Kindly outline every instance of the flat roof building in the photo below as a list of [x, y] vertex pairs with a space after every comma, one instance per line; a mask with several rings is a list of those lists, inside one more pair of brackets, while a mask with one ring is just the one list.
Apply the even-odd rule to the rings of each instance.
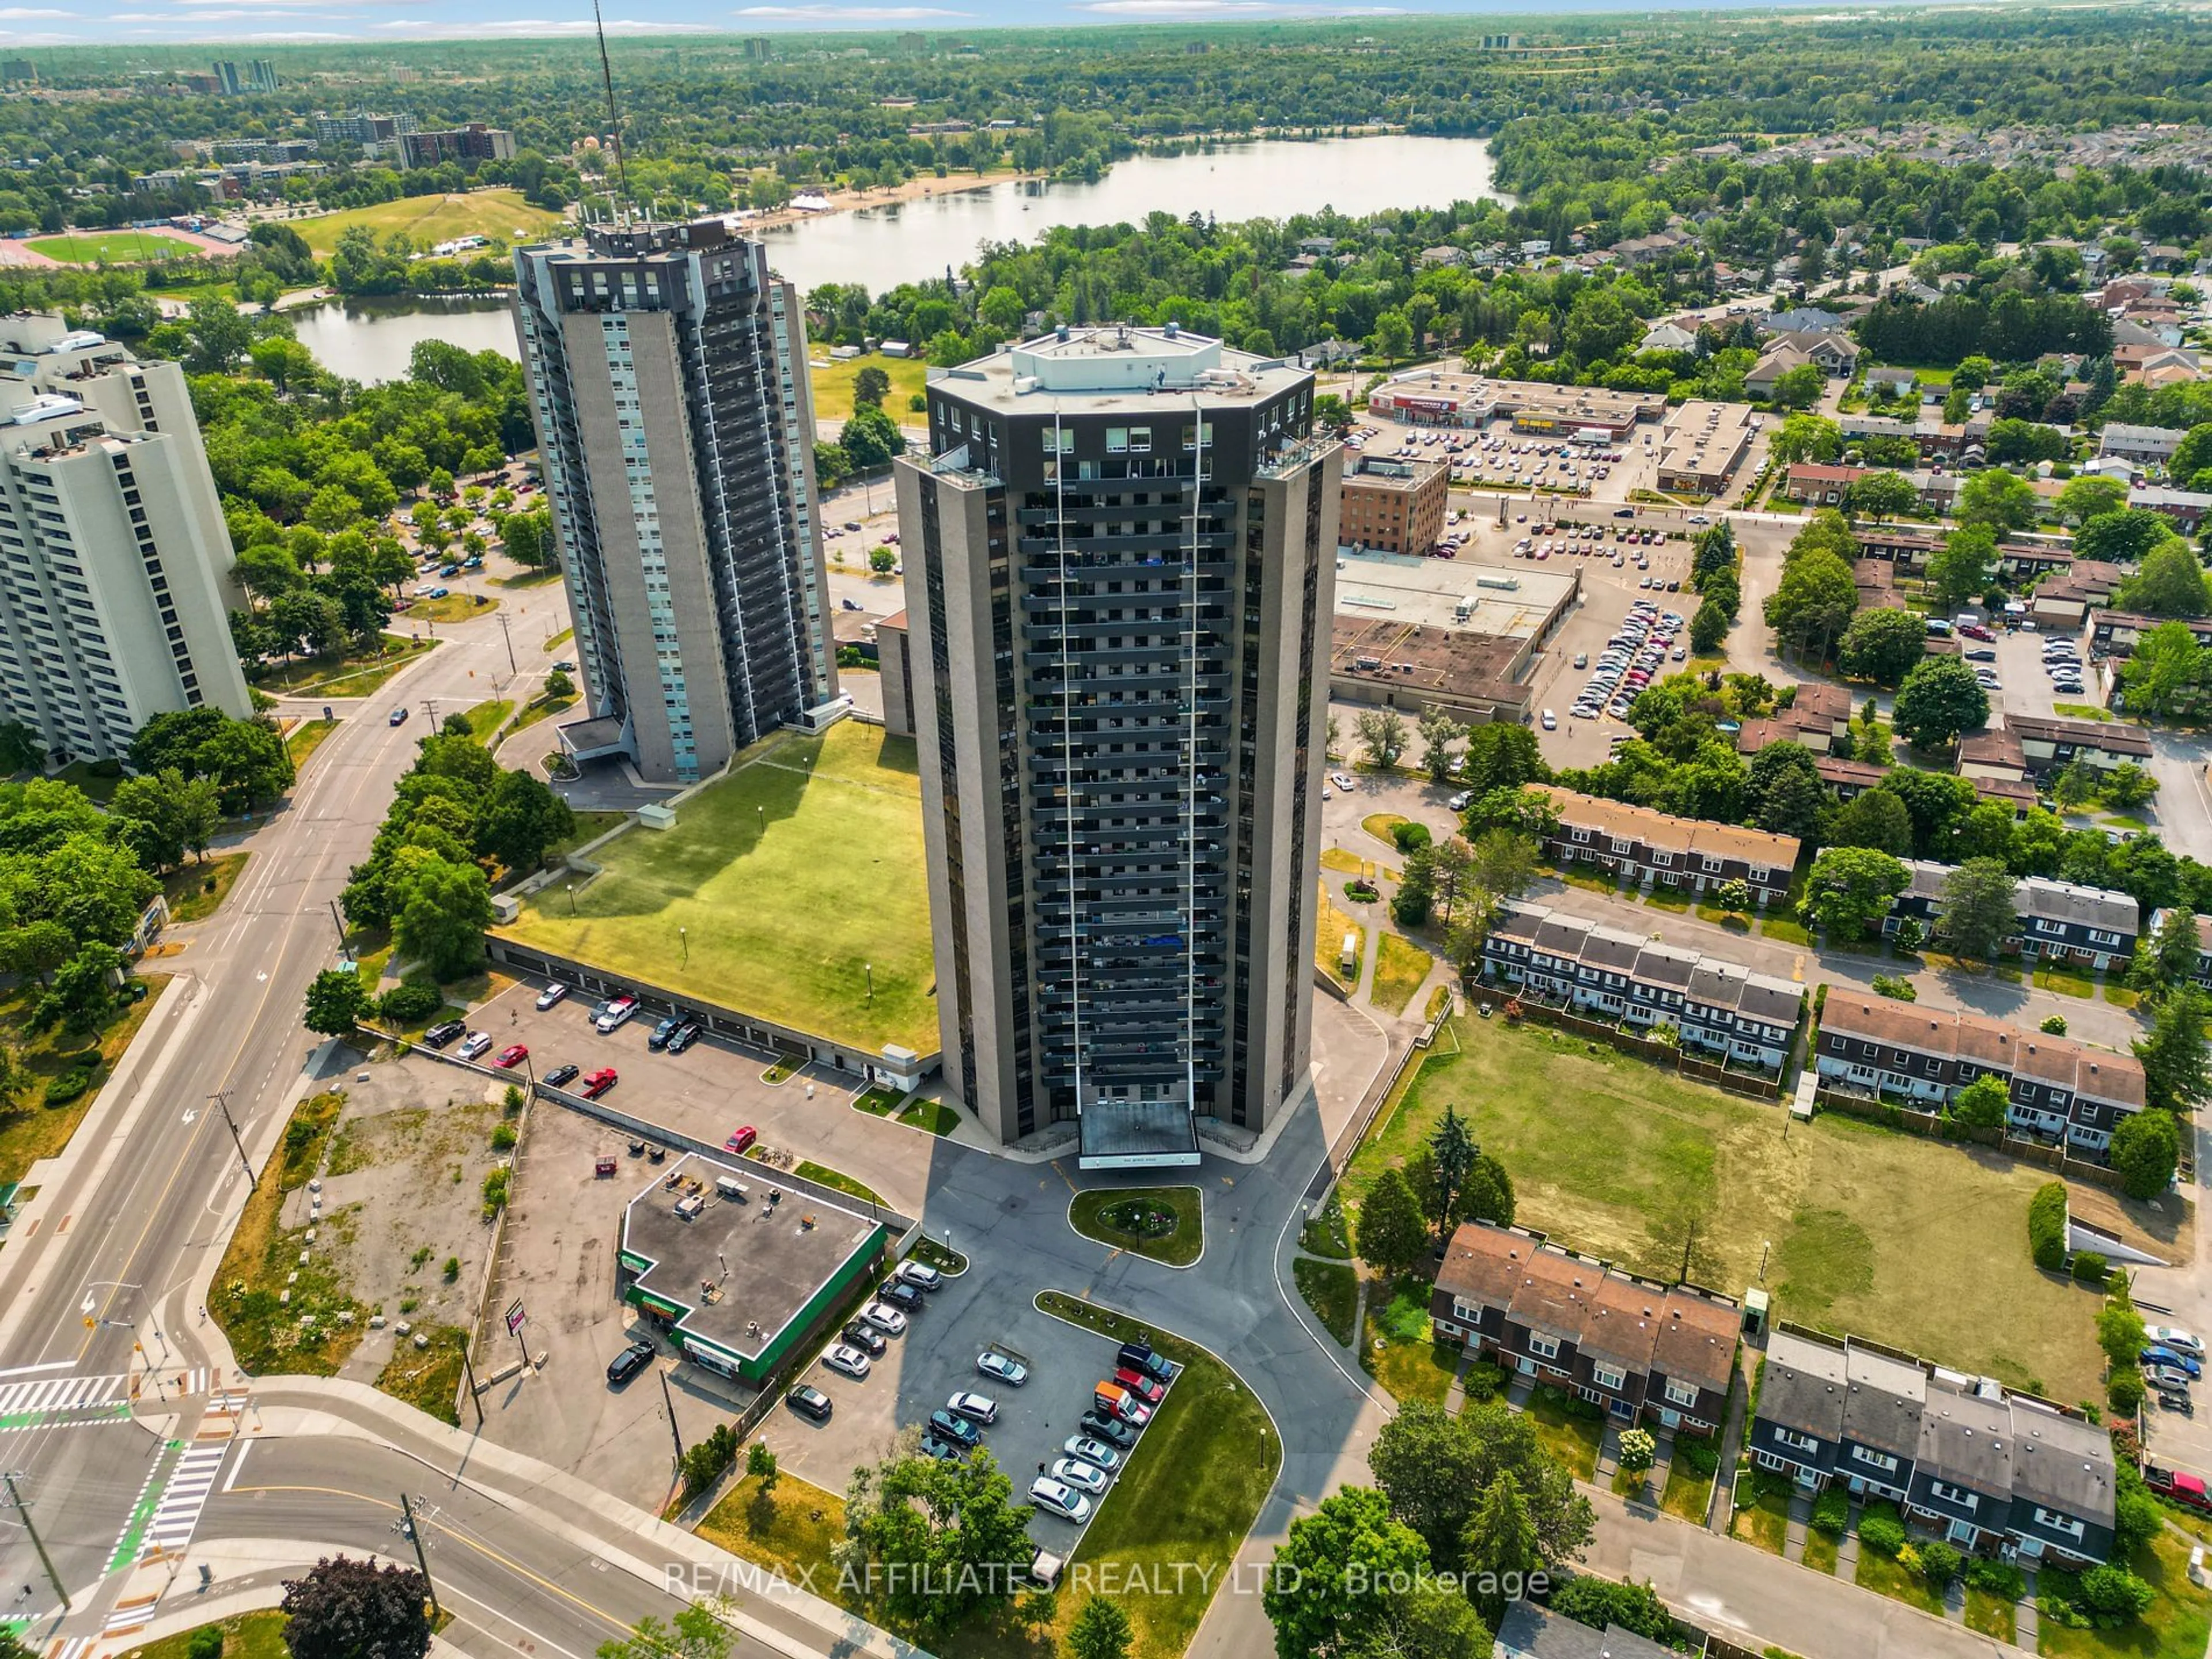
[[1340, 491], [1340, 537], [1347, 547], [1391, 554], [1424, 555], [1443, 538], [1449, 485], [1448, 469], [1439, 462], [1363, 456], [1345, 469]]
[[1340, 552], [1330, 647], [1329, 687], [1331, 697], [1391, 708], [1413, 716], [1435, 707], [1467, 723], [1527, 719], [1533, 692], [1529, 673], [1536, 654], [1572, 612], [1581, 593], [1580, 570], [1573, 565], [1525, 568], [1415, 557]]
[[1602, 433], [1609, 441], [1620, 441], [1638, 422], [1660, 420], [1666, 410], [1665, 394], [1612, 392], [1600, 389], [1498, 380], [1435, 367], [1405, 370], [1369, 395], [1370, 411], [1413, 424], [1480, 427], [1506, 418], [1519, 431], [1569, 435], [1584, 432]]
[[1075, 1121], [1084, 1168], [1196, 1164], [1199, 1118], [1261, 1131], [1308, 1087], [1328, 660], [1322, 631], [1333, 608], [1341, 449], [1312, 434], [1313, 375], [1283, 359], [1254, 357], [1172, 325], [1066, 328], [928, 377], [928, 454], [900, 461], [896, 480], [946, 1092], [1005, 1142]]
[[1672, 412], [1666, 419], [1660, 438], [1657, 489], [1710, 496], [1722, 493], [1745, 458], [1758, 431], [1757, 416], [1745, 405], [1692, 399]]

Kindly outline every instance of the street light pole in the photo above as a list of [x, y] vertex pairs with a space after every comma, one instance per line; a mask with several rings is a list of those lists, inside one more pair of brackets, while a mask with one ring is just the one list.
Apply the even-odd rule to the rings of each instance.
[[679, 937], [682, 948], [682, 961], [684, 965], [688, 967], [688, 927], [679, 926]]
[[258, 1192], [258, 1178], [244, 1146], [239, 1130], [228, 1106], [226, 1091], [216, 1092], [210, 1097], [216, 1103], [228, 1128], [249, 1182], [250, 1192]]
[[72, 1610], [73, 1604], [33, 1522], [18, 1489], [18, 1474], [9, 1471], [0, 1474], [0, 1479], [48, 1577], [65, 1611]]

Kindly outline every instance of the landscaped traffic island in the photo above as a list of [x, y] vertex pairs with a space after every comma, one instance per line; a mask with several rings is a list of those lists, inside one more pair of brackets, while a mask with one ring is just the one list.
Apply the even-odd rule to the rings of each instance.
[[1069, 1224], [1085, 1237], [1177, 1267], [1190, 1267], [1204, 1254], [1202, 1194], [1194, 1185], [1170, 1187], [1097, 1189], [1077, 1194], [1070, 1206]]

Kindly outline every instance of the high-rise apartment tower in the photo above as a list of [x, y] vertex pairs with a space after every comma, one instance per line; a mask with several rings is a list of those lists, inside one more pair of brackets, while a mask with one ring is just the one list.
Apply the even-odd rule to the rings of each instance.
[[1312, 437], [1313, 376], [1173, 327], [1063, 330], [929, 379], [929, 457], [902, 461], [897, 472], [913, 705], [922, 782], [945, 1075], [949, 1092], [1008, 1142], [1076, 1118], [1085, 1168], [1196, 1164], [1198, 1116], [1256, 1132], [1297, 1101], [1307, 1080], [1317, 898], [1317, 853], [1341, 452]]
[[517, 326], [592, 718], [562, 729], [576, 757], [625, 753], [649, 781], [690, 781], [714, 773], [737, 751], [776, 727], [816, 719], [837, 696], [813, 472], [813, 425], [802, 313], [792, 286], [769, 273], [765, 247], [710, 221], [590, 228], [584, 241], [517, 250]]

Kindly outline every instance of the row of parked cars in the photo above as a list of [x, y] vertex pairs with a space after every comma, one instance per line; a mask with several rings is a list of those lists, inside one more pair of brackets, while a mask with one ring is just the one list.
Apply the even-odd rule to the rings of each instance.
[[[918, 1261], [902, 1261], [871, 1302], [847, 1325], [821, 1358], [825, 1367], [856, 1380], [864, 1380], [887, 1351], [889, 1339], [904, 1335], [912, 1317], [945, 1282], [939, 1271]], [[794, 1412], [818, 1423], [832, 1416], [835, 1403], [819, 1389], [800, 1382], [786, 1391], [786, 1404]], [[988, 1422], [996, 1414], [996, 1404], [980, 1395], [955, 1395], [955, 1404], [966, 1401], [978, 1414], [976, 1420]]]
[[2146, 1383], [2159, 1395], [2162, 1406], [2188, 1414], [2191, 1412], [2191, 1388], [2202, 1376], [2206, 1351], [2203, 1340], [2185, 1329], [2167, 1326], [2146, 1327], [2147, 1343], [2139, 1358]]
[[1095, 1385], [1092, 1401], [1079, 1422], [1078, 1431], [1062, 1443], [1062, 1455], [1031, 1482], [1028, 1495], [1036, 1509], [1079, 1523], [1086, 1521], [1126, 1462], [1180, 1368], [1139, 1340], [1121, 1345], [1113, 1376]]
[[1684, 653], [1674, 642], [1684, 619], [1674, 611], [1661, 611], [1653, 600], [1638, 599], [1592, 668], [1591, 678], [1570, 711], [1572, 718], [1595, 720], [1601, 714], [1625, 720], [1637, 695], [1657, 675], [1672, 649], [1679, 660]]

